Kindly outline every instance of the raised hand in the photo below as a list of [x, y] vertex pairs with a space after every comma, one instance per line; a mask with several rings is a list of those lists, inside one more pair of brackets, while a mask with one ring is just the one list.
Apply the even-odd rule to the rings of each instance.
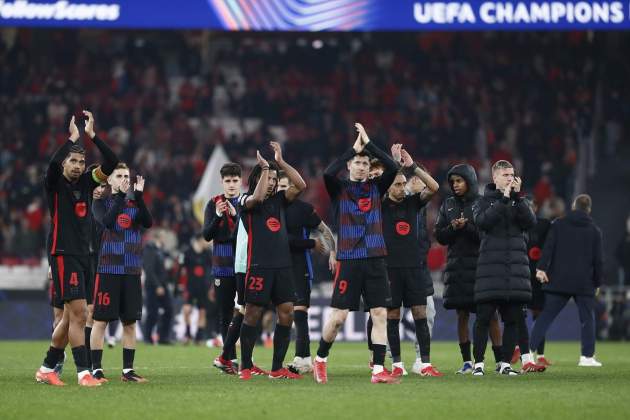
[[274, 160], [279, 163], [282, 163], [283, 161], [282, 151], [281, 147], [279, 143], [271, 140], [270, 145], [274, 152]]
[[404, 149], [402, 149], [401, 152], [402, 161], [402, 165], [405, 167], [409, 167], [413, 166], [414, 162], [412, 158], [408, 152]]
[[353, 149], [355, 152], [356, 153], [360, 153], [363, 151], [364, 147], [364, 146], [361, 139], [361, 134], [359, 133], [355, 142], [353, 145]]
[[360, 135], [361, 141], [363, 143], [363, 147], [364, 146], [368, 144], [370, 140], [367, 134], [365, 129], [362, 124], [357, 122], [355, 125], [357, 131]]
[[141, 176], [139, 174], [136, 178], [136, 183], [134, 183], [134, 191], [142, 192], [144, 188], [145, 183], [145, 179]]
[[395, 162], [400, 163], [402, 159], [401, 155], [402, 145], [397, 143], [393, 145], [392, 144], [391, 151], [392, 157]]
[[522, 183], [522, 181], [520, 177], [515, 177], [513, 182], [512, 184], [512, 188], [513, 188], [515, 192], [520, 192]]
[[70, 138], [68, 139], [74, 143], [80, 138], [80, 134], [75, 122], [75, 118], [73, 115], [69, 124], [69, 130]]
[[510, 197], [511, 189], [514, 183], [514, 182], [512, 179], [506, 186], [503, 192], [504, 197], [508, 198]]
[[268, 169], [269, 165], [268, 162], [262, 156], [258, 150], [257, 152], [257, 159], [258, 165], [262, 168], [267, 167]]
[[226, 200], [225, 202], [227, 205], [227, 209], [229, 210], [229, 214], [232, 216], [236, 216], [236, 211], [234, 207], [229, 200]]
[[221, 215], [228, 209], [227, 202], [226, 200], [220, 200], [222, 201], [218, 201], [216, 205], [216, 212], [219, 216]]
[[91, 137], [89, 138], [94, 138], [96, 134], [95, 135], [94, 126], [94, 119], [93, 115], [90, 111], [84, 110], [83, 109], [83, 114], [88, 118], [85, 122], [85, 131], [87, 135]]
[[128, 192], [130, 186], [130, 182], [129, 179], [125, 178], [124, 178], [121, 183], [119, 189], [120, 192], [127, 193], [127, 190]]

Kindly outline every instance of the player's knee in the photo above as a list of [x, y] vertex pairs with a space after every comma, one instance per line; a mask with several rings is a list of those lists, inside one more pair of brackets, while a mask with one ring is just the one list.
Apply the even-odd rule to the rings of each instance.
[[333, 326], [337, 331], [341, 329], [341, 328], [344, 324], [348, 314], [348, 310], [335, 310], [331, 315], [331, 321], [333, 324]]
[[133, 330], [135, 329], [136, 321], [134, 320], [130, 320], [126, 321], [122, 321], [123, 327], [124, 329]]
[[427, 313], [426, 306], [422, 305], [417, 305], [419, 306], [412, 306], [411, 310], [412, 314], [412, 317], [416, 320], [426, 319], [427, 317]]
[[397, 308], [393, 309], [388, 309], [387, 312], [387, 319], [395, 320], [397, 319], [399, 320], [401, 316], [400, 309], [401, 308]]
[[384, 322], [387, 318], [387, 310], [384, 308], [374, 308], [369, 311], [373, 320], [373, 323], [380, 322]]

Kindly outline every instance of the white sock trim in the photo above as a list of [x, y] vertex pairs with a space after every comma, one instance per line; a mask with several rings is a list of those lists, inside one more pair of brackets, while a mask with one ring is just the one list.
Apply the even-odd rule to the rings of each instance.
[[129, 369], [124, 369], [122, 370], [123, 374], [126, 374], [130, 372], [131, 371], [133, 371], [133, 368]]
[[79, 380], [80, 380], [87, 375], [90, 375], [90, 371], [88, 370], [83, 370], [85, 371], [78, 372], [77, 375]]
[[319, 357], [321, 356], [316, 356], [315, 361], [318, 362], [322, 362], [326, 363], [327, 361], [327, 357], [323, 358]]
[[54, 372], [54, 370], [53, 368], [49, 368], [45, 366], [42, 365], [39, 370], [43, 373], [50, 373]]
[[384, 371], [384, 367], [381, 365], [374, 365], [372, 370], [372, 374], [375, 375], [380, 373]]

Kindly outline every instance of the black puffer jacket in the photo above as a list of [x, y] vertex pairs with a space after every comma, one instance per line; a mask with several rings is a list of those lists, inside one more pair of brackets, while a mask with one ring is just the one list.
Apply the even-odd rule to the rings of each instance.
[[527, 248], [527, 231], [535, 226], [536, 217], [528, 201], [513, 193], [508, 199], [496, 188], [495, 184], [488, 184], [485, 189], [484, 196], [479, 199], [473, 207], [474, 220], [481, 233], [481, 242], [476, 274], [475, 291], [475, 303], [481, 303], [495, 301], [521, 302], [525, 303], [531, 301], [530, 269]]
[[568, 213], [566, 217], [558, 219], [552, 224], [543, 251], [542, 257], [538, 263], [538, 268], [546, 272], [550, 281], [542, 286], [545, 292], [580, 295], [594, 296], [596, 288], [600, 286], [602, 281], [603, 263], [602, 233], [586, 212], [575, 210]]
[[[436, 224], [435, 233], [437, 241], [441, 244], [448, 246], [447, 262], [444, 274], [445, 287], [443, 304], [446, 309], [466, 309], [474, 306], [474, 290], [475, 278], [480, 242], [479, 233], [474, 223], [472, 208], [474, 202], [479, 198], [477, 177], [474, 169], [471, 165], [460, 164], [450, 169], [447, 175], [449, 182], [452, 175], [460, 175], [466, 182], [468, 189], [465, 195], [460, 197], [454, 195], [444, 200], [440, 208]], [[455, 219], [459, 219], [462, 215], [469, 221], [464, 228], [458, 230], [452, 229], [451, 222]]]

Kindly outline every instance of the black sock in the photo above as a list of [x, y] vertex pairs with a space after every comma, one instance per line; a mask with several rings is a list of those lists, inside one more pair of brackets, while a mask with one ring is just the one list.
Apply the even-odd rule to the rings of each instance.
[[43, 366], [50, 369], [54, 369], [57, 364], [63, 359], [64, 349], [60, 349], [50, 346], [45, 358], [43, 362]]
[[373, 351], [373, 345], [371, 337], [371, 335], [373, 327], [373, 322], [370, 314], [368, 317], [366, 328], [366, 329], [368, 348], [371, 351]]
[[109, 336], [113, 338], [115, 336], [118, 325], [118, 321], [110, 321], [108, 324], [108, 326]]
[[430, 363], [430, 341], [431, 341], [427, 318], [422, 319], [414, 320], [416, 328], [416, 336], [419, 346], [421, 357], [421, 361], [424, 363]]
[[185, 337], [187, 338], [191, 338], [192, 336], [191, 337], [191, 332], [190, 325], [186, 325], [185, 333]]
[[281, 369], [290, 343], [291, 326], [285, 326], [278, 324], [276, 324], [273, 341], [274, 347], [273, 356], [272, 371], [275, 371]]
[[333, 345], [332, 341], [331, 343], [326, 342], [323, 338], [321, 338], [319, 343], [319, 347], [317, 351], [317, 356], [321, 358], [325, 358], [328, 357], [330, 349]]
[[72, 352], [75, 364], [78, 372], [82, 372], [83, 371], [88, 370], [87, 353], [85, 345], [72, 348]]
[[133, 369], [133, 366], [135, 354], [135, 349], [133, 349], [123, 348], [123, 369]]
[[[544, 355], [545, 347], [545, 340], [543, 337], [543, 339], [540, 343], [540, 344], [536, 350], [537, 354], [540, 355]], [[532, 317], [535, 322], [539, 316], [539, 314], [533, 314]]]
[[374, 365], [378, 365], [382, 366], [384, 365], [386, 349], [386, 345], [384, 344], [373, 344], [373, 350], [374, 354], [373, 361]]
[[394, 363], [397, 363], [401, 361], [401, 349], [399, 328], [400, 320], [396, 319], [387, 319], [387, 337], [392, 357]]
[[90, 339], [91, 335], [92, 327], [90, 327], [86, 326], [84, 330], [85, 342], [86, 352], [87, 356], [87, 360], [88, 366], [92, 366], [91, 358], [91, 354]]
[[294, 321], [296, 329], [296, 351], [295, 355], [302, 358], [310, 356], [310, 342], [308, 320], [308, 316], [307, 312], [299, 310], [294, 312]]
[[492, 348], [493, 354], [494, 352], [495, 362], [497, 363], [501, 362], [502, 358], [502, 346], [494, 346], [493, 344]]
[[224, 343], [223, 350], [221, 357], [226, 360], [231, 360], [236, 359], [236, 342], [238, 341], [244, 316], [239, 311], [233, 318], [229, 326], [227, 335]]
[[102, 369], [102, 358], [103, 350], [91, 350], [91, 359], [92, 365], [91, 365], [93, 370], [100, 369]]
[[251, 369], [253, 365], [253, 350], [255, 345], [259, 329], [255, 326], [251, 326], [243, 322], [240, 330], [241, 352], [241, 369]]
[[195, 341], [198, 342], [202, 341], [204, 338], [204, 328], [199, 327], [196, 332], [195, 337]]
[[472, 342], [468, 341], [464, 343], [459, 343], [461, 355], [464, 362], [470, 361], [472, 360], [471, 351], [471, 343]]

